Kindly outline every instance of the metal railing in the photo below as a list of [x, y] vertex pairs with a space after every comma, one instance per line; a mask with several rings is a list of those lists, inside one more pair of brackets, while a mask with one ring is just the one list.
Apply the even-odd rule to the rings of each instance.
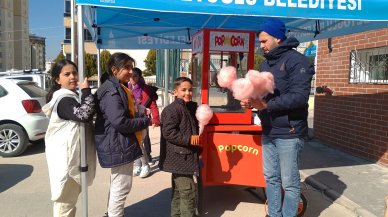
[[351, 51], [350, 55], [350, 62], [349, 83], [375, 84], [388, 84], [388, 47], [381, 47], [377, 48]]

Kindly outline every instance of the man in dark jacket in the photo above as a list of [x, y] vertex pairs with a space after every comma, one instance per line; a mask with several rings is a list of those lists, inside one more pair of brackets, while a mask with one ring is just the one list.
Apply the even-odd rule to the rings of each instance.
[[[261, 26], [259, 34], [259, 40], [261, 49], [263, 50], [266, 61], [262, 63], [259, 70], [273, 73], [276, 88], [274, 93], [261, 100], [247, 100], [240, 102], [243, 107], [253, 107], [257, 109], [261, 120], [263, 131], [262, 139], [263, 153], [263, 163], [264, 175], [266, 182], [266, 190], [268, 202], [268, 214], [272, 217], [291, 217], [296, 216], [300, 195], [299, 155], [304, 145], [304, 138], [307, 134], [308, 130], [307, 122], [308, 110], [308, 102], [311, 84], [311, 79], [315, 72], [313, 67], [305, 56], [295, 50], [299, 44], [298, 40], [293, 37], [287, 38], [285, 34], [286, 30], [284, 23], [280, 19], [274, 18], [269, 20]], [[284, 191], [284, 199], [283, 204], [281, 201], [283, 189]]]

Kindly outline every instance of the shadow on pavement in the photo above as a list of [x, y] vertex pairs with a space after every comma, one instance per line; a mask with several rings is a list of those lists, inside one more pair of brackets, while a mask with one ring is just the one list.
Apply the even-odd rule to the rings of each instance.
[[0, 164], [0, 193], [14, 186], [20, 182], [32, 175], [33, 168], [31, 165], [17, 164]]
[[46, 152], [45, 151], [45, 144], [44, 140], [41, 140], [34, 142], [28, 146], [26, 150], [19, 156], [25, 156], [34, 155], [42, 153]]
[[[132, 204], [124, 209], [124, 216], [139, 217], [169, 217], [170, 215], [170, 207], [171, 189], [169, 188], [161, 191], [153, 196], [134, 204]], [[130, 193], [129, 196], [130, 198]]]
[[226, 186], [215, 186], [205, 187], [203, 190], [203, 196], [204, 200], [202, 202], [203, 209], [201, 217], [212, 217], [221, 216], [227, 211], [234, 211], [239, 204], [243, 202], [246, 203], [250, 203], [254, 204], [259, 203], [264, 203], [258, 199], [258, 198], [248, 191], [246, 186], [224, 185]]
[[[316, 189], [320, 189], [321, 193], [325, 194], [326, 195], [330, 198], [330, 200], [334, 202], [340, 197], [347, 187], [347, 186], [344, 182], [340, 180], [339, 176], [330, 171], [321, 171], [313, 175], [306, 177], [305, 182], [312, 186], [312, 187]], [[314, 213], [317, 217], [323, 211], [329, 207], [321, 206], [314, 206]], [[307, 203], [309, 203], [309, 200], [307, 196]], [[303, 192], [303, 187], [302, 189], [302, 194]]]

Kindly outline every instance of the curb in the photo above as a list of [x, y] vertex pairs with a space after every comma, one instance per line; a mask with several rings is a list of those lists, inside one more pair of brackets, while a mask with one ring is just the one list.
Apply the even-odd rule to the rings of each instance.
[[334, 203], [336, 203], [342, 206], [356, 214], [359, 217], [377, 217], [376, 215], [363, 208], [359, 205], [351, 200], [345, 196], [340, 194], [328, 186], [322, 183], [316, 179], [311, 177], [306, 173], [302, 171], [300, 171], [301, 179], [306, 183], [316, 189], [316, 190], [320, 191]]

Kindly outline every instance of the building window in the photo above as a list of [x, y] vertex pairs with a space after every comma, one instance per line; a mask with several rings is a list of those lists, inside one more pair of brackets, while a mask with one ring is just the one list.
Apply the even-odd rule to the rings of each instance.
[[89, 29], [84, 29], [84, 40], [87, 41], [92, 41], [93, 40], [91, 35], [89, 31], [87, 30]]
[[189, 68], [189, 61], [187, 60], [181, 60], [180, 65], [180, 71], [188, 72]]
[[65, 28], [65, 39], [71, 40], [71, 28]]
[[375, 84], [388, 84], [388, 47], [381, 47], [377, 48], [358, 50], [352, 51], [350, 55], [350, 71], [349, 82], [352, 83]]
[[71, 2], [68, 0], [66, 0], [65, 3], [65, 13], [71, 13]]

